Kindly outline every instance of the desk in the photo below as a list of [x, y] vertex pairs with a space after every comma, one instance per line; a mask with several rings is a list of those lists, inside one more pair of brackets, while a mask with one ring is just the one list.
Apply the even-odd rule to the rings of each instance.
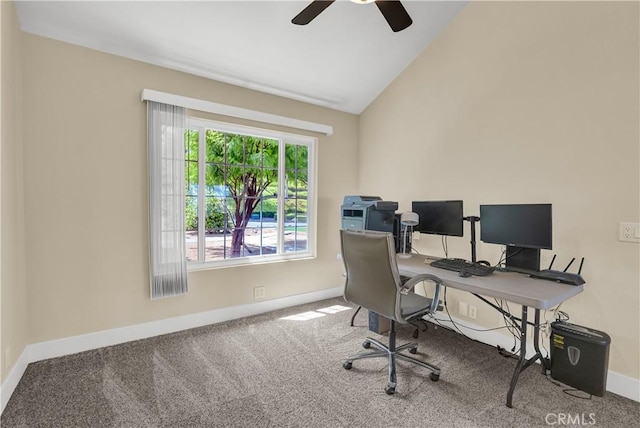
[[[427, 256], [413, 254], [411, 258], [396, 258], [400, 275], [409, 276], [426, 273], [434, 275], [440, 278], [445, 286], [469, 292], [520, 324], [520, 349], [518, 362], [511, 380], [506, 403], [507, 407], [512, 407], [513, 394], [520, 374], [535, 361], [540, 360], [543, 367], [543, 373], [549, 368], [548, 363], [541, 353], [539, 347], [539, 336], [540, 310], [548, 310], [583, 291], [583, 285], [578, 286], [531, 278], [524, 274], [509, 272], [495, 272], [491, 275], [483, 277], [461, 277], [455, 272], [429, 266]], [[484, 298], [483, 296], [507, 301], [522, 305], [522, 314], [520, 319], [516, 317]], [[535, 328], [533, 340], [536, 353], [532, 358], [526, 360], [527, 336], [527, 325], [531, 325]], [[533, 324], [528, 321], [528, 307], [534, 308], [535, 315]]]

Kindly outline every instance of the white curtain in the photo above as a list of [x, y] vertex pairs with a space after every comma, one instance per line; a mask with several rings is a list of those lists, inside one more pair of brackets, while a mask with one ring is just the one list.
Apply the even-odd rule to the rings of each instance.
[[184, 224], [185, 220], [184, 157], [184, 132], [186, 125], [186, 117], [185, 108], [147, 101], [149, 196], [149, 215], [151, 298], [153, 299], [187, 293], [187, 275]]

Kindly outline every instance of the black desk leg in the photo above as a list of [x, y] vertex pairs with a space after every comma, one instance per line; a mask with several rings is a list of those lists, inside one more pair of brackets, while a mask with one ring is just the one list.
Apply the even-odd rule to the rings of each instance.
[[512, 403], [513, 393], [518, 380], [519, 376], [523, 369], [526, 357], [526, 342], [528, 306], [522, 306], [522, 314], [520, 332], [520, 353], [517, 365], [513, 374], [510, 384], [509, 390], [507, 396], [507, 407], [512, 408]]
[[541, 362], [542, 372], [543, 375], [546, 375], [547, 370], [550, 369], [549, 363], [545, 357], [542, 354], [539, 348], [540, 324], [540, 310], [536, 308], [535, 313], [534, 340], [534, 348], [536, 352], [535, 357], [539, 358]]
[[513, 408], [512, 404], [513, 394], [520, 375], [528, 367], [539, 359], [541, 361], [542, 369], [542, 373], [545, 374], [548, 367], [546, 359], [543, 356], [539, 348], [539, 334], [540, 330], [539, 326], [540, 322], [540, 310], [535, 308], [535, 313], [534, 336], [533, 341], [536, 354], [531, 358], [527, 360], [526, 357], [526, 352], [527, 344], [526, 339], [528, 320], [528, 307], [522, 305], [522, 315], [520, 331], [520, 353], [517, 365], [511, 380], [510, 387], [508, 392], [506, 405], [510, 408]]

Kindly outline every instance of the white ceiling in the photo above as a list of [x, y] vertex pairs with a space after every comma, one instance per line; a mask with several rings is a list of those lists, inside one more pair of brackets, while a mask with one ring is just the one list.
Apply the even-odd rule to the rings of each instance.
[[336, 1], [307, 26], [292, 25], [290, 21], [311, 1], [235, 1], [118, 2], [70, 1], [19, 1], [15, 3], [22, 31], [257, 90], [357, 114], [361, 113], [451, 21], [468, 2], [464, 1], [419, 1], [403, 0], [403, 4], [413, 20], [413, 25], [401, 32], [393, 33], [375, 4], [358, 5], [348, 1]]

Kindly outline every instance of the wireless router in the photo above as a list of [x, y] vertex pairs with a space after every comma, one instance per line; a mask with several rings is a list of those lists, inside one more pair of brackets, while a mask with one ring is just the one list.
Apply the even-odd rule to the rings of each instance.
[[573, 285], [581, 285], [585, 283], [584, 279], [582, 278], [580, 274], [584, 261], [584, 256], [581, 260], [578, 273], [571, 273], [567, 271], [570, 266], [574, 262], [575, 258], [572, 258], [568, 265], [567, 265], [563, 271], [553, 270], [551, 268], [557, 255], [554, 255], [548, 269], [532, 273], [529, 276], [533, 278], [548, 280]]

